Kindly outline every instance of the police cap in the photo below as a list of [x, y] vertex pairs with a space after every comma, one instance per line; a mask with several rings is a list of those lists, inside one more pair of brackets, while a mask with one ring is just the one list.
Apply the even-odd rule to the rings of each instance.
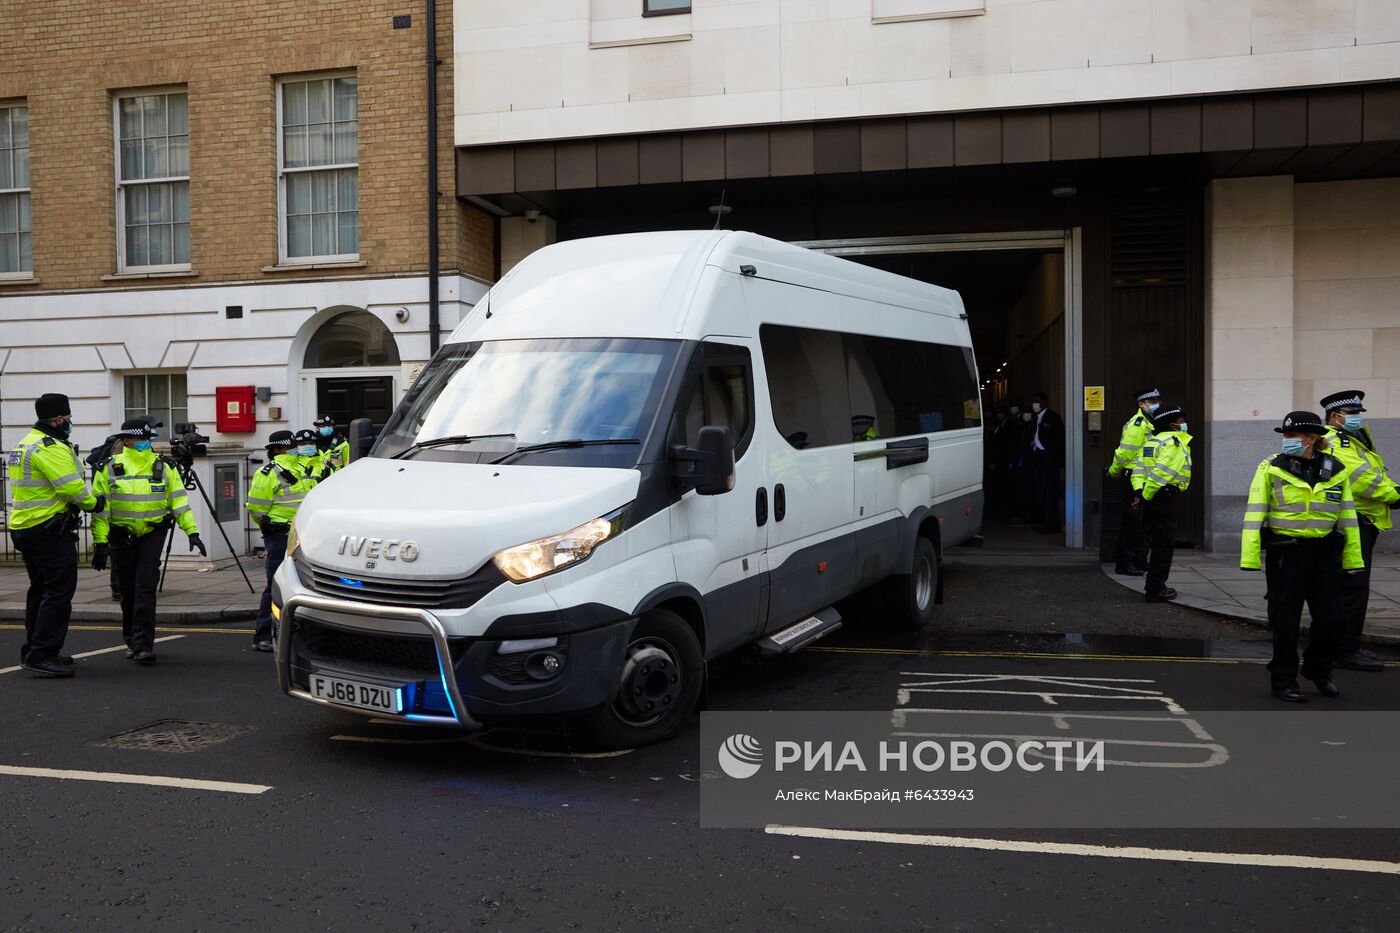
[[1280, 427], [1274, 429], [1276, 433], [1300, 433], [1318, 435], [1323, 435], [1327, 433], [1328, 429], [1319, 416], [1312, 412], [1300, 410], [1288, 413], [1284, 418]]
[[1354, 408], [1361, 412], [1367, 411], [1362, 405], [1366, 393], [1357, 389], [1348, 389], [1327, 396], [1319, 401], [1325, 413], [1330, 414], [1333, 410], [1341, 409]]

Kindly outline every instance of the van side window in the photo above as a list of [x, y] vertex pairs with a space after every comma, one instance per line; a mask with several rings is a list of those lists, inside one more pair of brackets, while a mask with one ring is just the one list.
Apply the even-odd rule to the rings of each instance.
[[677, 411], [679, 422], [675, 427], [679, 435], [674, 442], [693, 446], [697, 443], [700, 428], [709, 425], [729, 426], [733, 435], [736, 460], [741, 458], [751, 439], [754, 418], [751, 357], [747, 348], [728, 344], [704, 342], [698, 350], [699, 365]]
[[881, 337], [846, 334], [844, 338], [852, 414], [851, 437], [855, 441], [932, 433], [980, 425], [979, 399], [970, 349], [951, 346]]
[[759, 329], [775, 425], [790, 445], [799, 449], [851, 443], [852, 415], [846, 383], [846, 364], [841, 335], [837, 333], [765, 324]]

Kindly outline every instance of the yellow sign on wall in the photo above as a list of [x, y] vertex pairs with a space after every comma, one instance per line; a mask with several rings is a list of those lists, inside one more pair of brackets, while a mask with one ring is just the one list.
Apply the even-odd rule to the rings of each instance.
[[1086, 386], [1084, 389], [1084, 411], [1104, 411], [1104, 386]]

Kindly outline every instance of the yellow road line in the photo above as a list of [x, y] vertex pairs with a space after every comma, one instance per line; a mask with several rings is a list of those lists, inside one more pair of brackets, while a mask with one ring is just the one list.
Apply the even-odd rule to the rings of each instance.
[[[157, 626], [155, 632], [185, 633], [242, 634], [248, 635], [254, 633], [255, 629], [241, 628], [179, 626]], [[76, 624], [69, 626], [69, 631], [121, 631], [121, 625], [104, 625]], [[23, 630], [24, 626], [20, 624], [0, 624], [0, 630]]]
[[1219, 664], [1266, 664], [1268, 659], [1230, 658], [1197, 658], [1177, 656], [1128, 655], [1036, 652], [1008, 652], [904, 649], [812, 646], [802, 650], [820, 652], [935, 658], [944, 657], [1069, 660], [1142, 661]]

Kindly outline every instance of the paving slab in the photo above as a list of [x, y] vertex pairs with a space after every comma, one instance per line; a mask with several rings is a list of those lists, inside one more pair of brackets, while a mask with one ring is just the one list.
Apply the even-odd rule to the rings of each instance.
[[[1238, 555], [1190, 551], [1176, 554], [1168, 583], [1179, 592], [1175, 603], [1229, 618], [1262, 625], [1267, 625], [1267, 609], [1264, 597], [1268, 584], [1261, 573], [1241, 570], [1238, 566]], [[1372, 596], [1362, 640], [1368, 644], [1400, 645], [1400, 578], [1400, 556], [1384, 555], [1372, 571]], [[1142, 578], [1116, 575], [1112, 562], [1100, 565], [1106, 576], [1126, 588], [1142, 592]], [[1305, 611], [1303, 623], [1304, 632], [1308, 629], [1309, 620]]]

